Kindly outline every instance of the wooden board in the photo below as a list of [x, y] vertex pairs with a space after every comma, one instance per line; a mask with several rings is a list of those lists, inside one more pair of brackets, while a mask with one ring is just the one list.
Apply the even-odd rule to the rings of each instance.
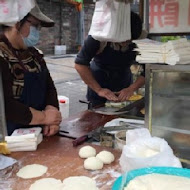
[[84, 135], [85, 135], [91, 131], [103, 125], [107, 122], [115, 118], [116, 118], [116, 116], [104, 115], [92, 112], [93, 111], [86, 111], [82, 112], [79, 114], [71, 117], [65, 120], [61, 123], [61, 130], [67, 131], [69, 133], [64, 133], [63, 132], [64, 136], [72, 138], [78, 138]]
[[[36, 180], [43, 178], [52, 177], [58, 179], [63, 180], [68, 177], [73, 176], [86, 176], [91, 177], [95, 179], [98, 187], [102, 190], [106, 190], [111, 189], [112, 184], [120, 173], [120, 168], [118, 160], [122, 152], [116, 150], [100, 147], [102, 146], [93, 145], [91, 146], [95, 147], [97, 152], [104, 150], [109, 150], [115, 155], [116, 159], [112, 164], [108, 165], [104, 165], [104, 169], [97, 171], [89, 171], [84, 169], [83, 166], [84, 159], [82, 159], [78, 156], [78, 152], [81, 147], [85, 145], [85, 144], [76, 148], [72, 147], [72, 140], [65, 138], [56, 136], [54, 137], [45, 138], [39, 146], [37, 151], [31, 152], [16, 152], [11, 154], [10, 156], [18, 160], [18, 163], [13, 166], [1, 171], [0, 172], [1, 179], [0, 180], [0, 189], [5, 190], [9, 190], [10, 187], [14, 190], [28, 190], [31, 184]], [[47, 173], [40, 177], [33, 179], [22, 179], [16, 176], [16, 173], [19, 169], [28, 164], [40, 164], [44, 165], [48, 167]]]

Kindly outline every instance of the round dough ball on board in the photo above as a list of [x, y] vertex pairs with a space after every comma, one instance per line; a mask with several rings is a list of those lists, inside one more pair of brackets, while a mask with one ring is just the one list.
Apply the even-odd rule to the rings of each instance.
[[93, 147], [89, 146], [86, 146], [82, 147], [79, 151], [79, 155], [81, 158], [85, 158], [94, 157], [96, 155], [96, 151]]
[[22, 168], [18, 171], [16, 175], [19, 177], [26, 179], [34, 178], [39, 177], [46, 173], [48, 168], [45, 166], [37, 164], [33, 164], [31, 165], [27, 165]]
[[95, 157], [91, 157], [87, 158], [84, 162], [84, 168], [88, 170], [99, 170], [103, 168], [103, 162], [99, 159]]
[[108, 151], [103, 151], [99, 152], [96, 156], [97, 158], [101, 160], [104, 164], [108, 164], [112, 163], [115, 159], [114, 155], [110, 152]]
[[38, 180], [33, 183], [30, 187], [29, 190], [62, 190], [63, 188], [63, 182], [62, 184], [61, 180], [59, 180], [52, 178], [45, 178]]
[[69, 177], [64, 180], [63, 183], [63, 189], [61, 190], [98, 190], [98, 188], [96, 186], [96, 182], [95, 180], [85, 176], [72, 176], [74, 177]]

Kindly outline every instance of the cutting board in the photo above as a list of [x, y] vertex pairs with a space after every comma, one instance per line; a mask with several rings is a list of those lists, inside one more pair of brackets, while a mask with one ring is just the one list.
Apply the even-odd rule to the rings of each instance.
[[69, 118], [62, 121], [61, 125], [60, 130], [64, 131], [67, 133], [62, 133], [64, 136], [72, 138], [78, 138], [84, 135], [85, 135], [91, 131], [103, 125], [109, 121], [115, 118], [116, 118], [116, 116], [106, 115], [101, 114], [92, 112], [92, 111], [87, 110]]
[[[56, 136], [54, 137], [45, 138], [39, 146], [37, 151], [31, 152], [16, 152], [11, 154], [10, 156], [18, 160], [18, 163], [13, 166], [6, 169], [0, 171], [0, 189], [5, 190], [11, 188], [15, 190], [28, 190], [31, 184], [35, 182], [35, 180], [50, 177], [58, 179], [63, 180], [68, 177], [73, 176], [86, 176], [94, 178], [100, 190], [106, 190], [111, 189], [112, 184], [113, 184], [117, 177], [120, 173], [119, 161], [118, 160], [122, 152], [115, 150], [101, 147], [101, 146], [92, 145], [96, 150], [98, 152], [105, 150], [111, 151], [114, 155], [116, 159], [113, 163], [109, 165], [105, 165], [103, 169], [98, 171], [88, 171], [83, 168], [84, 159], [80, 158], [78, 155], [79, 150], [83, 145], [76, 148], [72, 147], [72, 139], [71, 139]], [[16, 176], [16, 172], [21, 168], [26, 165], [31, 164], [40, 164], [44, 165], [48, 167], [47, 173], [40, 177], [33, 179], [22, 179]]]

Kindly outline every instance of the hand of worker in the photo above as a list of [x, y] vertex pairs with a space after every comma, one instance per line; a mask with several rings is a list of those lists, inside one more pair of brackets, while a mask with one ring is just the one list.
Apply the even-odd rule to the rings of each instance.
[[57, 125], [51, 125], [49, 126], [44, 126], [43, 129], [43, 135], [46, 136], [51, 136], [56, 134], [57, 133], [58, 133], [60, 127]]
[[128, 100], [134, 93], [135, 90], [133, 88], [127, 87], [129, 88], [125, 88], [118, 92], [116, 92], [116, 94], [118, 97], [119, 101], [122, 101], [120, 102]]
[[118, 98], [115, 94], [115, 93], [110, 90], [105, 88], [101, 88], [98, 93], [98, 95], [107, 99], [107, 100], [114, 101], [118, 101]]
[[51, 109], [59, 111], [58, 108], [51, 105], [47, 105], [45, 108], [45, 110]]
[[45, 109], [47, 110], [43, 110], [45, 111], [43, 112], [45, 116], [45, 120], [44, 124], [47, 125], [59, 125], [61, 122], [62, 121], [61, 112], [57, 111], [59, 110], [53, 109]]

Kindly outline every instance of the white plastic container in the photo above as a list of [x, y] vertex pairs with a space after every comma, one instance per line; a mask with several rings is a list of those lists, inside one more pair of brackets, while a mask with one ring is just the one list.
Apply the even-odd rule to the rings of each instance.
[[126, 130], [122, 130], [118, 132], [115, 134], [115, 148], [118, 149], [122, 150], [123, 148], [126, 144]]
[[62, 119], [68, 118], [69, 116], [69, 98], [65, 96], [60, 96], [59, 94], [58, 98], [59, 102], [59, 106], [62, 117]]
[[65, 55], [66, 53], [66, 45], [55, 45], [54, 54], [57, 55]]

